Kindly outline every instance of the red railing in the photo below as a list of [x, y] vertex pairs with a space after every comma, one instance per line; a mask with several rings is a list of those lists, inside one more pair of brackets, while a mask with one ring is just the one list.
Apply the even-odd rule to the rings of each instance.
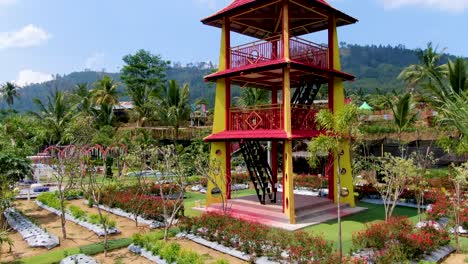
[[303, 63], [315, 66], [322, 68], [328, 68], [328, 51], [327, 47], [302, 39], [298, 38], [290, 38], [290, 56], [291, 60], [294, 60]]
[[[230, 125], [229, 130], [234, 131], [257, 130], [272, 130], [283, 129], [283, 107], [279, 104], [274, 104], [272, 105], [265, 105], [242, 108], [232, 108], [230, 112]], [[309, 106], [294, 105], [291, 109], [291, 125], [293, 130], [315, 130], [316, 126], [315, 117], [318, 110]]]
[[[277, 37], [275, 38], [262, 40], [231, 48], [231, 68], [237, 68], [252, 65], [259, 65], [264, 63], [282, 58], [283, 50], [281, 39]], [[328, 51], [327, 47], [299, 38], [295, 37], [290, 39], [290, 56], [292, 60], [324, 68], [328, 68]]]
[[240, 108], [232, 108], [230, 112], [230, 130], [234, 131], [255, 130], [259, 130], [263, 129], [270, 130], [283, 129], [282, 120], [282, 110], [281, 105], [274, 104], [272, 105], [265, 105], [252, 107]]

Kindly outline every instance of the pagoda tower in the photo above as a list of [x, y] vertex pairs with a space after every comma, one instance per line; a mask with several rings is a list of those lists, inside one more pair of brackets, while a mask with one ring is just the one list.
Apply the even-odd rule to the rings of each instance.
[[[220, 191], [230, 200], [231, 162], [231, 154], [234, 149], [241, 152], [261, 204], [274, 203], [281, 200], [284, 213], [291, 223], [295, 223], [294, 183], [293, 164], [293, 141], [310, 139], [322, 133], [316, 128], [315, 116], [318, 110], [314, 100], [320, 88], [325, 85], [328, 89], [328, 108], [334, 111], [343, 108], [345, 102], [343, 82], [354, 80], [354, 76], [341, 71], [337, 27], [357, 23], [356, 19], [335, 9], [323, 0], [234, 0], [230, 5], [213, 15], [202, 20], [203, 24], [221, 28], [219, 67], [218, 71], [205, 77], [205, 81], [216, 82], [216, 90], [213, 131], [205, 140], [211, 143], [211, 160], [223, 168], [216, 179], [217, 184], [208, 183], [207, 206], [214, 203], [220, 203]], [[342, 169], [338, 167], [331, 156], [325, 173], [329, 178], [329, 198], [337, 202], [336, 181], [335, 175], [338, 169], [345, 173], [341, 180], [342, 187], [349, 191], [349, 196], [341, 198], [342, 202], [354, 207], [354, 198], [349, 145], [344, 144], [341, 159]], [[231, 88], [235, 85], [243, 88], [247, 87], [265, 89], [271, 92], [271, 104], [261, 105], [240, 108], [231, 107]], [[317, 44], [300, 37], [325, 30], [328, 35], [328, 45]], [[231, 47], [231, 31], [256, 39], [257, 41], [235, 47]], [[282, 164], [282, 181], [283, 191], [281, 197], [277, 197], [279, 163]], [[268, 142], [271, 147], [266, 148], [264, 142]]]

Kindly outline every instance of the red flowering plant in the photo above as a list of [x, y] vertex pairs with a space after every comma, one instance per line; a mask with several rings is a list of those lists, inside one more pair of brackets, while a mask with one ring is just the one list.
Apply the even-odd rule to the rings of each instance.
[[231, 174], [231, 183], [234, 184], [245, 184], [250, 182], [250, 176], [248, 172], [236, 172]]
[[[314, 236], [304, 232], [298, 232], [294, 233], [279, 229], [268, 227], [262, 224], [249, 222], [231, 217], [225, 214], [210, 213], [206, 213], [201, 216], [202, 217], [184, 220], [182, 224], [182, 229], [200, 236], [208, 240], [217, 242], [226, 246], [234, 248], [255, 257], [266, 256], [275, 261], [286, 261], [294, 263], [310, 263], [311, 258], [316, 263], [334, 263], [330, 260], [334, 255], [333, 247], [331, 243], [318, 236]], [[288, 254], [288, 259], [284, 259], [282, 255], [284, 253]]]
[[329, 180], [325, 177], [320, 176], [316, 175], [306, 174], [300, 174], [295, 177], [295, 186], [297, 187], [301, 187], [311, 189], [318, 189], [323, 187], [327, 185]]
[[425, 252], [433, 250], [441, 246], [448, 244], [450, 240], [448, 232], [444, 230], [438, 230], [429, 225], [418, 229], [411, 222], [407, 217], [391, 217], [386, 222], [382, 221], [367, 225], [365, 230], [355, 233], [352, 238], [353, 246], [353, 251], [358, 251], [364, 249], [373, 249], [375, 253], [375, 260], [382, 259], [376, 263], [391, 263], [391, 259], [411, 260], [420, 256]]

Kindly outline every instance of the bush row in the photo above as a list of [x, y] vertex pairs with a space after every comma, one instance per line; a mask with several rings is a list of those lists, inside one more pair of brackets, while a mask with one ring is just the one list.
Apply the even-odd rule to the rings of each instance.
[[[181, 226], [184, 231], [192, 233], [210, 241], [216, 242], [225, 246], [233, 248], [255, 257], [266, 256], [275, 261], [287, 261], [290, 263], [339, 263], [339, 258], [333, 248], [332, 243], [327, 241], [320, 237], [303, 232], [289, 232], [281, 229], [271, 228], [261, 224], [249, 222], [233, 218], [227, 215], [223, 215], [215, 213], [206, 213], [198, 218], [185, 218]], [[283, 252], [289, 256], [285, 259]]]
[[[152, 253], [153, 255], [158, 256], [165, 260], [169, 263], [186, 264], [201, 264], [205, 263], [203, 257], [195, 252], [190, 250], [181, 249], [180, 245], [175, 242], [166, 242], [162, 240], [164, 236], [163, 231], [154, 232], [148, 233], [144, 235], [140, 234], [134, 234], [132, 237], [133, 244], [144, 248]], [[169, 233], [169, 237], [173, 237], [179, 230], [172, 229]], [[219, 260], [216, 264], [225, 264], [229, 262], [223, 260]]]
[[413, 260], [421, 256], [428, 251], [432, 251], [438, 247], [446, 245], [450, 242], [450, 238], [448, 232], [444, 230], [438, 230], [431, 225], [421, 228], [416, 228], [412, 222], [407, 217], [394, 217], [387, 220], [386, 222], [382, 221], [375, 223], [366, 226], [365, 230], [354, 233], [352, 240], [353, 246], [352, 251], [357, 251], [370, 248], [376, 251], [373, 261], [375, 263], [401, 263]]
[[[68, 203], [65, 202], [64, 207], [65, 205], [65, 210], [69, 213], [75, 218], [79, 220], [86, 221], [92, 224], [101, 225], [105, 224], [109, 227], [112, 228], [116, 226], [116, 221], [110, 218], [106, 215], [102, 215], [102, 220], [98, 214], [88, 214], [78, 206], [72, 205], [68, 206]], [[61, 210], [60, 205], [60, 200], [58, 197], [58, 193], [47, 192], [40, 194], [37, 198], [37, 200], [42, 203], [57, 210]]]

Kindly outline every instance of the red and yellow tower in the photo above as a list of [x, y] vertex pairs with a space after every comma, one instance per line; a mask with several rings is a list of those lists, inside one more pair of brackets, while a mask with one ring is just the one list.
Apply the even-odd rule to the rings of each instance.
[[[345, 102], [343, 81], [353, 80], [354, 76], [341, 71], [337, 27], [357, 23], [356, 19], [335, 9], [323, 0], [234, 0], [231, 4], [217, 13], [202, 20], [204, 24], [217, 27], [222, 29], [218, 72], [205, 77], [205, 81], [216, 82], [215, 112], [212, 134], [204, 140], [211, 142], [211, 159], [225, 169], [218, 175], [218, 185], [226, 197], [230, 198], [231, 154], [233, 143], [240, 142], [240, 148], [261, 204], [268, 199], [272, 202], [276, 202], [279, 166], [281, 157], [283, 192], [281, 198], [284, 213], [291, 223], [295, 223], [293, 158], [293, 141], [314, 138], [321, 133], [316, 127], [315, 116], [318, 110], [313, 101], [322, 86], [328, 86], [328, 107], [334, 111], [342, 108]], [[243, 108], [231, 108], [231, 89], [232, 85], [264, 89], [271, 91], [271, 104]], [[350, 195], [341, 200], [353, 207], [354, 201], [349, 146], [343, 145], [342, 167], [347, 171], [342, 177], [342, 186], [350, 190]], [[330, 164], [328, 168], [329, 186], [329, 198], [337, 201], [334, 189], [336, 185], [335, 172], [339, 169], [336, 164]], [[257, 39], [257, 41], [231, 48], [231, 31]], [[328, 34], [328, 45], [317, 44], [300, 37], [304, 35], [312, 34], [325, 30]], [[220, 202], [213, 185], [209, 183], [207, 195], [207, 205]], [[271, 142], [271, 148], [265, 148], [260, 142]]]

